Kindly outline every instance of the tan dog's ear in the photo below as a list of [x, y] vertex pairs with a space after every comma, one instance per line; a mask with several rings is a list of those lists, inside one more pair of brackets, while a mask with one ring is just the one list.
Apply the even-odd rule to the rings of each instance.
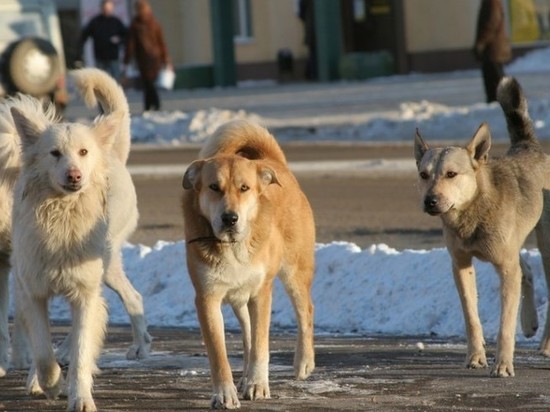
[[481, 163], [487, 163], [489, 156], [489, 152], [491, 145], [491, 135], [490, 130], [488, 124], [484, 122], [480, 126], [466, 147], [466, 149], [469, 153], [472, 158]]
[[12, 115], [16, 129], [22, 141], [23, 147], [28, 147], [33, 145], [39, 138], [41, 134], [44, 130], [40, 130], [39, 126], [26, 116], [22, 111], [15, 107], [11, 107], [10, 111]]
[[429, 146], [425, 143], [421, 136], [419, 132], [419, 131], [418, 127], [416, 130], [414, 146], [414, 154], [416, 162], [417, 167], [418, 166], [425, 153], [429, 150]]
[[200, 190], [200, 176], [201, 170], [204, 164], [204, 160], [198, 160], [191, 163], [191, 164], [187, 169], [184, 175], [182, 183], [183, 188], [187, 190], [193, 188], [196, 190]]
[[274, 170], [272, 168], [265, 166], [258, 166], [258, 171], [260, 183], [262, 190], [266, 188], [268, 185], [273, 184], [278, 184], [280, 187], [281, 185]]

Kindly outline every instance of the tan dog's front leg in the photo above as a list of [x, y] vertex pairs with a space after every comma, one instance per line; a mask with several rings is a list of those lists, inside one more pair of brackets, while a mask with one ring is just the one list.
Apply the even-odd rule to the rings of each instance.
[[268, 371], [269, 367], [269, 333], [271, 309], [272, 289], [272, 284], [268, 283], [263, 285], [257, 296], [251, 299], [249, 303], [249, 307], [252, 335], [252, 343], [247, 375], [247, 380], [243, 395], [245, 399], [253, 400], [262, 399], [269, 399], [270, 395]]
[[233, 382], [231, 368], [227, 356], [224, 335], [224, 328], [223, 319], [221, 311], [221, 298], [215, 298], [211, 296], [200, 297], [198, 293], [195, 301], [197, 312], [202, 334], [204, 339], [208, 355], [210, 366], [213, 391], [211, 402], [211, 407], [217, 409], [233, 409], [240, 408], [240, 403], [236, 388]]
[[455, 282], [461, 302], [464, 316], [468, 343], [468, 351], [466, 361], [466, 368], [483, 368], [488, 366], [486, 358], [482, 328], [478, 313], [476, 279], [475, 270], [472, 264], [472, 258], [469, 256], [458, 257], [453, 255], [453, 273]]
[[491, 371], [491, 376], [496, 377], [507, 377], [514, 376], [513, 358], [514, 354], [516, 326], [520, 300], [521, 282], [521, 269], [518, 260], [514, 260], [496, 268], [501, 278], [501, 285], [500, 289], [501, 297], [501, 310], [500, 327], [497, 344], [497, 351], [496, 362]]
[[234, 306], [233, 309], [236, 316], [239, 322], [241, 329], [243, 345], [243, 369], [242, 376], [237, 386], [237, 390], [242, 393], [245, 389], [247, 380], [247, 374], [250, 356], [251, 348], [251, 333], [250, 318], [248, 308], [246, 304], [241, 306]]

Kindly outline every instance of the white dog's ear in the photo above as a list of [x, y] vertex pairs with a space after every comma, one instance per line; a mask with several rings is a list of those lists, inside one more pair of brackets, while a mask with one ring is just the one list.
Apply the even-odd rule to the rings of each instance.
[[32, 146], [39, 138], [43, 130], [40, 129], [39, 126], [26, 116], [22, 111], [15, 107], [11, 107], [10, 110], [17, 131], [21, 139], [22, 143], [24, 147]]
[[196, 160], [188, 167], [184, 175], [182, 183], [183, 188], [187, 190], [193, 188], [196, 190], [200, 190], [200, 176], [202, 168], [204, 164], [204, 160]]
[[489, 152], [491, 145], [491, 135], [490, 130], [488, 124], [484, 122], [480, 126], [466, 147], [466, 149], [470, 154], [472, 158], [481, 163], [487, 163], [489, 156]]
[[273, 184], [277, 184], [280, 186], [282, 186], [279, 181], [277, 177], [276, 173], [272, 168], [265, 166], [258, 166], [258, 172], [260, 180], [260, 184], [263, 191], [268, 185]]
[[92, 129], [98, 140], [103, 147], [110, 148], [114, 145], [116, 138], [120, 132], [120, 128], [121, 116], [113, 114], [100, 119], [92, 128]]
[[416, 130], [414, 146], [414, 154], [417, 166], [418, 166], [425, 153], [429, 150], [429, 147], [422, 138], [419, 132], [419, 131], [418, 127]]

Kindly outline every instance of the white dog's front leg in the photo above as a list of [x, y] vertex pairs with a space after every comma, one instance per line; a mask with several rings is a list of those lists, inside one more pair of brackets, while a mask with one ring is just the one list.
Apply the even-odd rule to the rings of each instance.
[[93, 373], [96, 366], [96, 361], [100, 353], [104, 339], [107, 320], [107, 314], [105, 302], [100, 295], [99, 285], [98, 290], [91, 292], [87, 299], [78, 302], [74, 301], [71, 305], [73, 316], [73, 329], [71, 333], [71, 357], [68, 374], [69, 388], [68, 411], [97, 411], [92, 395]]
[[[59, 366], [56, 361], [51, 342], [51, 335], [49, 327], [47, 298], [32, 298], [18, 288], [16, 288], [16, 297], [24, 310], [21, 312], [32, 348], [34, 363], [39, 385], [43, 392], [50, 399], [56, 399], [62, 391], [64, 386], [63, 377]], [[27, 390], [28, 394], [36, 394], [40, 393], [35, 380], [32, 376], [34, 373], [34, 369], [30, 369]]]
[[462, 306], [468, 343], [468, 350], [466, 362], [466, 367], [471, 368], [484, 368], [488, 366], [485, 352], [482, 328], [478, 313], [476, 279], [475, 274], [475, 270], [472, 264], [472, 258], [469, 256], [453, 256], [453, 273], [455, 282], [461, 302]]
[[491, 371], [491, 376], [496, 377], [510, 377], [515, 375], [514, 371], [513, 360], [515, 345], [515, 337], [518, 311], [520, 302], [521, 280], [521, 271], [519, 261], [513, 260], [497, 267], [501, 283], [501, 308], [500, 327], [497, 344], [497, 351], [496, 362]]

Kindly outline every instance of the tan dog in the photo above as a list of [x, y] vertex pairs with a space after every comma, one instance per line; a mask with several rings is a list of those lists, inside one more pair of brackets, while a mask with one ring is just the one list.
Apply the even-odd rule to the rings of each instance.
[[298, 339], [294, 362], [295, 377], [299, 379], [306, 379], [314, 369], [313, 324], [313, 306], [310, 294], [314, 271], [314, 223], [311, 208], [296, 179], [289, 170], [283, 153], [273, 137], [262, 127], [243, 121], [233, 121], [219, 128], [201, 151], [200, 158], [189, 166], [183, 179], [184, 194], [182, 203], [184, 216], [188, 271], [196, 292], [196, 308], [210, 363], [213, 392], [211, 407], [216, 408], [238, 408], [240, 404], [227, 357], [224, 339], [224, 325], [220, 308], [223, 302], [231, 305], [241, 325], [244, 348], [244, 371], [238, 388], [246, 400], [270, 398], [268, 379], [270, 314], [274, 278], [279, 275], [295, 308], [298, 324]]
[[[477, 294], [474, 268], [472, 262], [473, 257], [491, 262], [500, 276], [501, 314], [495, 365], [491, 368], [491, 376], [500, 377], [514, 376], [513, 359], [518, 308], [523, 293], [522, 320], [523, 333], [527, 336], [533, 336], [538, 326], [533, 296], [532, 276], [528, 267], [520, 259], [519, 252], [528, 234], [537, 226], [538, 245], [548, 272], [550, 267], [549, 206], [539, 223], [544, 203], [549, 204], [546, 191], [549, 174], [549, 161], [536, 138], [523, 93], [516, 79], [505, 78], [498, 87], [498, 99], [504, 111], [512, 144], [506, 155], [499, 159], [489, 160], [491, 137], [487, 124], [482, 124], [471, 140], [464, 148], [457, 147], [429, 148], [417, 132], [414, 149], [419, 175], [419, 185], [424, 212], [441, 218], [447, 247], [452, 258], [453, 272], [463, 309], [468, 342], [467, 368], [487, 367], [482, 328], [477, 311]], [[549, 326], [548, 319], [542, 345], [543, 353], [549, 354]]]

